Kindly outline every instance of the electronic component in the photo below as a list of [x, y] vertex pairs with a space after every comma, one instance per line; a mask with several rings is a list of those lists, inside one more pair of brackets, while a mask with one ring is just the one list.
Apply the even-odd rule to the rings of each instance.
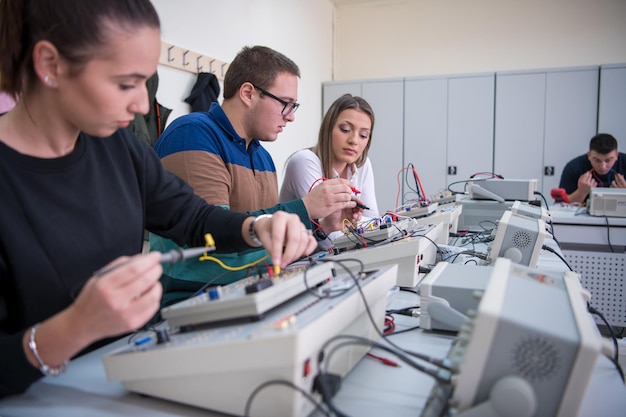
[[553, 188], [550, 193], [551, 197], [555, 200], [556, 203], [563, 203], [570, 204], [570, 201], [565, 189], [563, 188]]
[[511, 207], [511, 211], [515, 214], [537, 219], [540, 219], [545, 222], [549, 222], [550, 216], [547, 210], [543, 207], [534, 205], [527, 202], [515, 201]]
[[[185, 249], [179, 248], [173, 249], [165, 253], [161, 253], [160, 263], [176, 263], [192, 257], [197, 257], [207, 252], [215, 251], [215, 245], [210, 245], [212, 246], [189, 248]], [[110, 266], [106, 266], [94, 272], [92, 276], [100, 276], [111, 272], [116, 269], [133, 261], [133, 259]], [[213, 242], [212, 237], [208, 237], [206, 238]]]
[[369, 220], [364, 221], [358, 224], [356, 228], [332, 240], [332, 246], [338, 249], [349, 249], [371, 245], [382, 242], [400, 238], [407, 235], [420, 227], [415, 219], [410, 218], [392, 222], [383, 223], [379, 221]]
[[467, 189], [468, 187], [468, 192], [469, 198], [478, 200], [483, 199], [494, 200], [504, 204], [505, 199], [499, 195], [489, 190], [484, 188], [480, 185], [472, 182], [468, 184]]
[[622, 217], [626, 217], [626, 189], [618, 188], [605, 188], [595, 187], [591, 189], [589, 200], [588, 210], [590, 215], [597, 216]]
[[432, 224], [443, 223], [443, 231], [435, 242], [439, 244], [447, 245], [450, 233], [457, 233], [459, 221], [462, 211], [462, 205], [447, 205], [449, 206], [440, 207], [434, 212], [425, 217], [414, 218], [420, 226]]
[[442, 223], [423, 226], [413, 230], [410, 235], [394, 241], [375, 245], [343, 251], [337, 254], [330, 254], [325, 258], [335, 261], [346, 261], [341, 264], [352, 270], [360, 269], [360, 264], [348, 260], [356, 259], [362, 262], [366, 270], [376, 269], [382, 266], [398, 264], [397, 285], [403, 287], [414, 287], [424, 275], [419, 273], [419, 266], [430, 266], [436, 264], [437, 247], [435, 243], [439, 240], [441, 235], [447, 234]]
[[491, 200], [475, 200], [467, 198], [460, 201], [462, 212], [459, 218], [458, 230], [464, 230], [478, 232], [484, 232], [490, 230], [495, 226], [497, 221], [502, 217], [503, 213], [511, 208], [514, 202], [512, 201], [507, 201], [503, 203]]
[[189, 258], [194, 257], [198, 257], [203, 254], [215, 250], [215, 245], [210, 247], [201, 247], [182, 249], [178, 248], [174, 249], [162, 254], [160, 262], [163, 263], [176, 263]]
[[439, 207], [445, 206], [449, 204], [459, 204], [462, 199], [467, 198], [466, 194], [458, 193], [453, 194], [450, 192], [446, 193], [439, 194], [433, 197], [433, 201], [438, 203]]
[[547, 235], [545, 223], [539, 219], [534, 219], [529, 217], [516, 215], [510, 211], [506, 211], [502, 216], [498, 223], [493, 241], [488, 247], [488, 260], [490, 264], [494, 263], [498, 257], [505, 257], [517, 263], [528, 266], [536, 266], [544, 241]]
[[[395, 285], [397, 267], [391, 266], [369, 273], [358, 279], [361, 291], [355, 287], [353, 278], [346, 273], [338, 273], [336, 280], [321, 287], [319, 294], [327, 287], [349, 285], [349, 289], [326, 298], [306, 292], [281, 305], [267, 314], [263, 320], [181, 333], [170, 333], [169, 341], [159, 344], [155, 340], [138, 346], [131, 344], [105, 354], [103, 360], [107, 378], [114, 381], [120, 381], [125, 388], [131, 391], [233, 415], [245, 415], [245, 405], [255, 390], [265, 383], [278, 380], [287, 381], [320, 401], [320, 397], [313, 389], [314, 380], [319, 371], [318, 355], [324, 343], [338, 334], [349, 334], [379, 341], [383, 326], [389, 290]], [[283, 387], [270, 386], [259, 391], [252, 402], [249, 415], [263, 417], [302, 417], [310, 415], [315, 406], [296, 390]], [[370, 348], [360, 345], [349, 345], [337, 350], [325, 359], [329, 373], [345, 376]], [[364, 298], [375, 323], [371, 322], [366, 310]], [[338, 343], [329, 343], [328, 350], [333, 349]]]
[[[477, 199], [493, 199], [499, 201], [512, 201], [516, 200], [525, 201], [530, 201], [535, 199], [534, 193], [537, 189], [538, 179], [510, 179], [490, 178], [490, 179], [471, 182], [468, 186], [470, 193], [470, 198]], [[481, 188], [476, 188], [476, 194], [471, 197], [472, 183], [475, 187], [477, 185]]]
[[476, 311], [479, 301], [479, 296], [486, 288], [493, 270], [493, 266], [470, 266], [459, 264], [454, 264], [446, 262], [439, 262], [424, 278], [420, 284], [420, 328], [427, 330], [441, 330], [458, 332], [468, 318], [467, 313], [472, 310]]
[[419, 202], [416, 203], [406, 204], [404, 206], [396, 208], [396, 215], [403, 217], [407, 217], [418, 218], [426, 216], [436, 211], [438, 203], [423, 204]]
[[545, 416], [568, 417], [577, 415], [597, 360], [603, 348], [602, 338], [593, 320], [587, 310], [588, 294], [581, 286], [578, 275], [572, 272], [542, 271], [514, 263], [507, 259], [499, 258], [493, 267], [490, 279], [474, 317], [464, 324], [447, 356], [456, 372], [454, 385], [438, 384], [432, 389], [422, 416], [442, 415], [463, 417], [478, 416], [494, 417], [510, 415], [512, 406], [517, 416]]
[[173, 305], [163, 308], [160, 314], [173, 326], [182, 326], [200, 324], [239, 319], [258, 319], [269, 310], [321, 283], [329, 281], [332, 277], [332, 264], [327, 263], [311, 266], [300, 267], [283, 270], [281, 274], [273, 277], [261, 276], [249, 277], [224, 286], [209, 288], [205, 292]]

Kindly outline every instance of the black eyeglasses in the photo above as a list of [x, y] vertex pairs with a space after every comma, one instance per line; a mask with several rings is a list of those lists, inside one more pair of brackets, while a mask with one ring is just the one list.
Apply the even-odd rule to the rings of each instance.
[[281, 115], [286, 116], [293, 112], [294, 113], [299, 108], [300, 104], [296, 102], [289, 102], [282, 99], [257, 86], [252, 84], [254, 88], [258, 90], [263, 94], [269, 97], [274, 99], [280, 103], [284, 106], [281, 112]]

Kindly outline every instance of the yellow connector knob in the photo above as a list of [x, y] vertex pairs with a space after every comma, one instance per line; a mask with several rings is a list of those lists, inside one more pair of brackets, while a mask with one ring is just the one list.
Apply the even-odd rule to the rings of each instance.
[[215, 247], [215, 243], [211, 233], [206, 233], [204, 237], [205, 237], [205, 246], [208, 247], [214, 248]]

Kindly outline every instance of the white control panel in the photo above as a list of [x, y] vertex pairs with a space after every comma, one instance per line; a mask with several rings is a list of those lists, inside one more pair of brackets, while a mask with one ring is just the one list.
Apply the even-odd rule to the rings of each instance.
[[[314, 292], [305, 292], [267, 313], [262, 320], [243, 324], [202, 328], [184, 333], [165, 324], [158, 331], [167, 334], [167, 338], [152, 336], [113, 351], [102, 357], [108, 379], [121, 382], [127, 390], [233, 415], [244, 415], [246, 402], [250, 401], [249, 415], [263, 417], [305, 417], [312, 412], [314, 406], [299, 392], [285, 384], [294, 385], [320, 400], [312, 385], [319, 370], [319, 355], [323, 345], [337, 335], [354, 335], [378, 341], [383, 327], [389, 290], [395, 285], [397, 268], [392, 266], [355, 277], [342, 272], [331, 282], [319, 287]], [[336, 342], [328, 344], [324, 361], [330, 372], [344, 376], [367, 353], [368, 347], [359, 345], [340, 346]]]

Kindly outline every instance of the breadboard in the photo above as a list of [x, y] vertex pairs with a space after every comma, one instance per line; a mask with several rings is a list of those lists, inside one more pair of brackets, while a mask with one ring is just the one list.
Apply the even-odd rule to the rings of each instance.
[[[562, 250], [564, 256], [568, 263], [581, 277], [582, 286], [591, 293], [590, 304], [603, 315], [612, 326], [626, 327], [626, 254], [567, 250]], [[595, 322], [600, 325], [604, 325], [603, 321], [594, 314]]]
[[439, 204], [435, 202], [430, 204], [426, 206], [422, 206], [419, 204], [414, 204], [410, 206], [396, 209], [396, 213], [400, 216], [416, 218], [427, 216], [432, 213], [436, 211]]
[[420, 227], [415, 219], [411, 218], [391, 223], [385, 223], [371, 229], [365, 228], [357, 233], [347, 233], [337, 238], [332, 240], [332, 246], [339, 249], [360, 247], [368, 245], [374, 245], [383, 242], [401, 238], [412, 232]]
[[419, 273], [419, 265], [429, 268], [436, 264], [437, 247], [436, 243], [445, 232], [443, 223], [426, 225], [412, 232], [411, 236], [407, 236], [399, 240], [379, 245], [371, 245], [365, 248], [347, 250], [335, 255], [329, 255], [325, 258], [335, 261], [345, 261], [344, 265], [352, 270], [360, 265], [349, 260], [357, 260], [363, 263], [365, 270], [369, 270], [395, 264], [398, 265], [397, 281], [396, 285], [409, 288], [415, 287], [424, 275]]
[[[224, 286], [214, 287], [200, 294], [161, 310], [162, 317], [167, 320], [173, 326], [181, 326], [241, 319], [259, 319], [266, 312], [292, 298], [323, 282], [329, 281], [332, 277], [332, 264], [327, 263], [308, 267], [299, 267], [281, 272], [280, 276], [274, 277], [260, 276], [256, 275]], [[260, 288], [255, 292], [249, 293], [251, 288]]]

